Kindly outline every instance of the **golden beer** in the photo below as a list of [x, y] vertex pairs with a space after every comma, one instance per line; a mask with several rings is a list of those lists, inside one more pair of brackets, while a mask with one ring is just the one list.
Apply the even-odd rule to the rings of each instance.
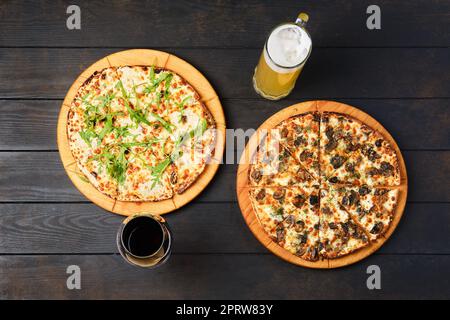
[[305, 13], [300, 13], [295, 23], [284, 23], [274, 28], [271, 32], [266, 42], [258, 64], [253, 77], [253, 84], [256, 92], [265, 98], [273, 100], [277, 100], [286, 96], [291, 92], [302, 69], [311, 52], [312, 46], [311, 38], [305, 28], [308, 17]]

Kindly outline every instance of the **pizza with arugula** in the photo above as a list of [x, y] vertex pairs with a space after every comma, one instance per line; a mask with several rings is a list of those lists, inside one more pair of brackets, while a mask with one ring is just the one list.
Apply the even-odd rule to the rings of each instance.
[[123, 201], [158, 201], [171, 198], [176, 194], [183, 193], [199, 176], [204, 170], [214, 150], [215, 140], [215, 122], [209, 111], [201, 101], [200, 97], [193, 87], [175, 72], [165, 69], [143, 66], [109, 67], [93, 74], [79, 89], [70, 106], [67, 122], [67, 132], [70, 148], [80, 170], [93, 186], [111, 198]]

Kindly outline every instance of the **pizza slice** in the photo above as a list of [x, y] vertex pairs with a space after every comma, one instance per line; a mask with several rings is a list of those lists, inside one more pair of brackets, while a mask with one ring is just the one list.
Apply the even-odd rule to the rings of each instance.
[[336, 192], [332, 188], [328, 189], [325, 188], [321, 189], [320, 210], [320, 230], [319, 234], [320, 240], [320, 254], [327, 258], [333, 259], [350, 253], [365, 247], [370, 243], [368, 237], [362, 228], [352, 220], [350, 216], [339, 203]]
[[175, 192], [179, 194], [185, 191], [201, 174], [211, 159], [215, 147], [216, 137], [216, 132], [214, 123], [208, 123], [206, 119], [201, 119], [195, 128], [185, 133], [180, 131], [173, 144], [170, 154], [174, 169], [171, 174], [170, 179], [172, 185]]
[[307, 181], [312, 179], [311, 175], [301, 166], [284, 146], [280, 144], [276, 132], [278, 130], [271, 130], [263, 139], [256, 153], [249, 171], [249, 180], [251, 186], [289, 186], [296, 185], [302, 182]]
[[324, 112], [321, 117], [320, 140], [320, 168], [323, 181], [327, 181], [331, 183], [342, 183], [352, 175], [358, 176], [359, 173], [355, 169], [363, 159], [360, 155], [359, 150], [361, 146], [368, 138], [363, 124], [356, 120], [348, 116], [336, 113], [328, 112]]
[[280, 143], [284, 145], [301, 165], [315, 178], [319, 178], [319, 131], [320, 115], [316, 112], [311, 112], [289, 118], [274, 128], [279, 131], [280, 139]]
[[253, 207], [260, 222], [267, 234], [277, 243], [282, 247], [294, 254], [306, 260], [315, 261], [319, 259], [319, 204], [318, 187], [310, 183], [302, 183], [297, 186], [285, 188], [281, 187], [275, 188], [268, 188], [264, 187], [251, 189], [249, 192]]
[[388, 229], [392, 221], [399, 194], [399, 189], [394, 189], [390, 190], [381, 188], [372, 188], [364, 185], [359, 187], [343, 187], [333, 188], [339, 203], [348, 211], [355, 221], [364, 228], [369, 236], [370, 240], [375, 240], [384, 234]]

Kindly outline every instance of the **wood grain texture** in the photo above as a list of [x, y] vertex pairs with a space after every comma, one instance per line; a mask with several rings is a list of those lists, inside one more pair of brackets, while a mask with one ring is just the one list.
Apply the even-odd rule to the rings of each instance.
[[[64, 171], [57, 152], [0, 152], [0, 202], [42, 202], [87, 201], [71, 183]], [[448, 182], [450, 178], [450, 151], [404, 151], [403, 155], [405, 159], [410, 186], [408, 200], [416, 202], [450, 202], [450, 186]], [[196, 200], [200, 202], [229, 201], [235, 201], [235, 184], [237, 165], [224, 165], [219, 168], [215, 178]], [[424, 168], [427, 168], [427, 174], [424, 174]]]
[[[358, 109], [349, 105], [332, 101], [323, 101], [309, 101], [292, 105], [283, 109], [270, 117], [261, 125], [250, 139], [245, 149], [242, 154], [237, 172], [236, 189], [239, 205], [244, 219], [252, 232], [259, 241], [274, 254], [287, 261], [293, 264], [310, 268], [315, 268], [322, 269], [343, 267], [355, 263], [364, 259], [379, 249], [389, 238], [396, 228], [403, 214], [406, 203], [408, 188], [408, 181], [406, 169], [402, 154], [395, 141], [390, 134], [379, 122], [369, 115]], [[309, 112], [316, 112], [336, 112], [350, 116], [362, 122], [383, 135], [397, 154], [401, 182], [398, 188], [399, 194], [392, 221], [386, 233], [381, 237], [375, 241], [371, 242], [368, 246], [344, 256], [333, 259], [320, 259], [316, 261], [308, 261], [297, 256], [278, 245], [265, 231], [263, 227], [259, 222], [258, 217], [252, 205], [249, 193], [251, 187], [248, 179], [251, 161], [264, 135], [259, 133], [263, 130], [271, 130], [281, 122], [293, 116]]]
[[0, 36], [2, 46], [25, 46], [136, 47], [177, 47], [181, 46], [214, 47], [233, 47], [240, 46], [261, 48], [271, 28], [283, 21], [293, 21], [300, 10], [307, 12], [310, 16], [308, 27], [313, 39], [315, 46], [449, 46], [450, 36], [441, 30], [449, 30], [448, 13], [450, 9], [450, 4], [444, 0], [433, 1], [432, 5], [426, 0], [407, 2], [391, 0], [380, 0], [376, 2], [382, 11], [382, 30], [371, 31], [366, 28], [366, 9], [373, 2], [357, 0], [340, 0], [331, 2], [324, 0], [305, 0], [300, 3], [290, 0], [213, 1], [130, 1], [122, 2], [117, 0], [108, 2], [78, 1], [82, 14], [82, 30], [68, 31], [65, 25], [67, 2], [46, 0], [37, 2], [29, 0], [17, 2], [3, 0], [0, 5], [0, 30], [4, 30]]
[[[143, 269], [134, 268], [124, 263], [119, 255], [105, 255], [73, 256], [64, 255], [52, 256], [41, 255], [31, 256], [0, 256], [0, 298], [69, 299], [211, 299], [358, 299], [404, 299], [409, 298], [450, 299], [450, 256], [434, 255], [410, 255], [390, 256], [373, 255], [363, 262], [343, 269], [327, 270], [305, 270], [289, 264], [271, 255], [251, 255], [245, 254], [213, 255], [174, 254], [166, 264], [153, 272]], [[382, 273], [382, 290], [368, 290], [366, 285], [367, 275], [366, 270], [369, 265], [379, 265]], [[66, 268], [74, 264], [81, 268], [81, 290], [68, 290], [66, 286], [67, 275]]]
[[[161, 51], [142, 49], [135, 49], [117, 52], [100, 59], [82, 72], [72, 85], [66, 95], [61, 107], [57, 125], [57, 143], [60, 156], [65, 170], [70, 179], [78, 190], [90, 200], [102, 208], [111, 212], [127, 216], [140, 213], [164, 214], [175, 210], [187, 204], [202, 192], [213, 178], [219, 167], [219, 162], [222, 158], [225, 146], [225, 118], [220, 101], [215, 91], [208, 81], [200, 72], [187, 62], [177, 57]], [[192, 85], [213, 117], [217, 129], [214, 150], [211, 156], [212, 160], [208, 163], [203, 171], [189, 188], [181, 194], [176, 194], [172, 198], [159, 201], [121, 201], [113, 199], [103, 193], [89, 183], [79, 168], [70, 148], [67, 133], [67, 122], [70, 106], [79, 89], [91, 75], [109, 67], [134, 66], [142, 66], [144, 65], [168, 69], [175, 72]]]
[[[357, 106], [362, 110], [374, 116], [396, 139], [401, 149], [419, 149], [434, 150], [450, 149], [450, 117], [447, 113], [450, 107], [450, 99], [384, 99], [380, 100], [362, 99], [344, 99], [342, 102]], [[57, 150], [55, 131], [61, 100], [0, 100], [0, 150]], [[245, 130], [258, 127], [269, 116], [287, 106], [295, 103], [298, 101], [288, 99], [278, 102], [264, 100], [224, 99], [222, 102], [229, 128], [241, 128]]]
[[[450, 260], [448, 227], [450, 222], [450, 105], [449, 50], [450, 40], [448, 12], [450, 4], [447, 0], [421, 0], [409, 1], [381, 0], [376, 3], [382, 9], [382, 30], [370, 31], [365, 27], [367, 6], [375, 3], [364, 0], [306, 0], [299, 3], [293, 0], [207, 1], [76, 1], [82, 11], [82, 30], [68, 31], [65, 25], [68, 2], [64, 0], [22, 1], [0, 1], [0, 298], [99, 298], [183, 298], [276, 299], [351, 298], [386, 299], [391, 298], [450, 299]], [[109, 214], [87, 201], [72, 185], [66, 176], [56, 151], [55, 131], [59, 107], [70, 85], [79, 74], [95, 61], [122, 48], [159, 48], [179, 56], [195, 65], [215, 86], [223, 103], [228, 126], [232, 128], [255, 128], [275, 112], [302, 100], [331, 99], [357, 106], [381, 122], [402, 148], [409, 175], [409, 202], [403, 219], [389, 241], [376, 253], [360, 263], [331, 271], [308, 270], [291, 265], [273, 256], [252, 236], [239, 212], [234, 191], [237, 166], [233, 165], [222, 166], [213, 181], [195, 201], [167, 217], [175, 235], [174, 255], [163, 268], [150, 272], [133, 268], [124, 263], [119, 255], [102, 255], [116, 252], [114, 239], [121, 217]], [[267, 34], [273, 26], [282, 21], [292, 20], [299, 10], [307, 11], [311, 18], [308, 27], [314, 42], [313, 53], [289, 99], [276, 102], [261, 100], [252, 89], [251, 77]], [[82, 290], [66, 290], [66, 267], [75, 263], [82, 267]], [[371, 264], [380, 265], [382, 273], [382, 290], [368, 290], [366, 267]]]
[[[25, 204], [15, 203], [13, 204], [0, 204], [0, 254], [91, 254], [116, 253], [115, 235], [123, 218], [110, 214], [91, 203], [41, 203]], [[165, 217], [175, 237], [173, 248], [174, 253], [195, 253], [199, 254], [222, 253], [270, 253], [253, 236], [244, 221], [237, 203], [201, 203], [195, 202]], [[377, 253], [384, 254], [449, 254], [450, 234], [447, 229], [450, 222], [450, 203], [408, 203], [405, 210], [405, 216], [390, 239]]]
[[[295, 88], [288, 98], [298, 100], [358, 98], [412, 98], [449, 97], [450, 87], [450, 74], [442, 71], [450, 69], [449, 48], [314, 48], [311, 56], [304, 68]], [[6, 48], [0, 48], [0, 98], [54, 98], [63, 99], [69, 87], [81, 72], [97, 60], [119, 49]], [[185, 59], [203, 73], [216, 89], [220, 98], [259, 98], [253, 89], [251, 78], [262, 49], [224, 49], [216, 48], [186, 49], [170, 49], [164, 50]], [[11, 81], [11, 79], [27, 79], [27, 81]]]

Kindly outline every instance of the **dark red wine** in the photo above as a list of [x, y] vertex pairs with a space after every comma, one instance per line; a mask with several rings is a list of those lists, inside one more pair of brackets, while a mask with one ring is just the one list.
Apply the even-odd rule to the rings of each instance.
[[123, 231], [122, 236], [123, 244], [128, 252], [137, 257], [147, 257], [157, 252], [162, 246], [164, 238], [164, 232], [160, 224], [152, 218], [144, 216], [137, 217], [128, 222]]

